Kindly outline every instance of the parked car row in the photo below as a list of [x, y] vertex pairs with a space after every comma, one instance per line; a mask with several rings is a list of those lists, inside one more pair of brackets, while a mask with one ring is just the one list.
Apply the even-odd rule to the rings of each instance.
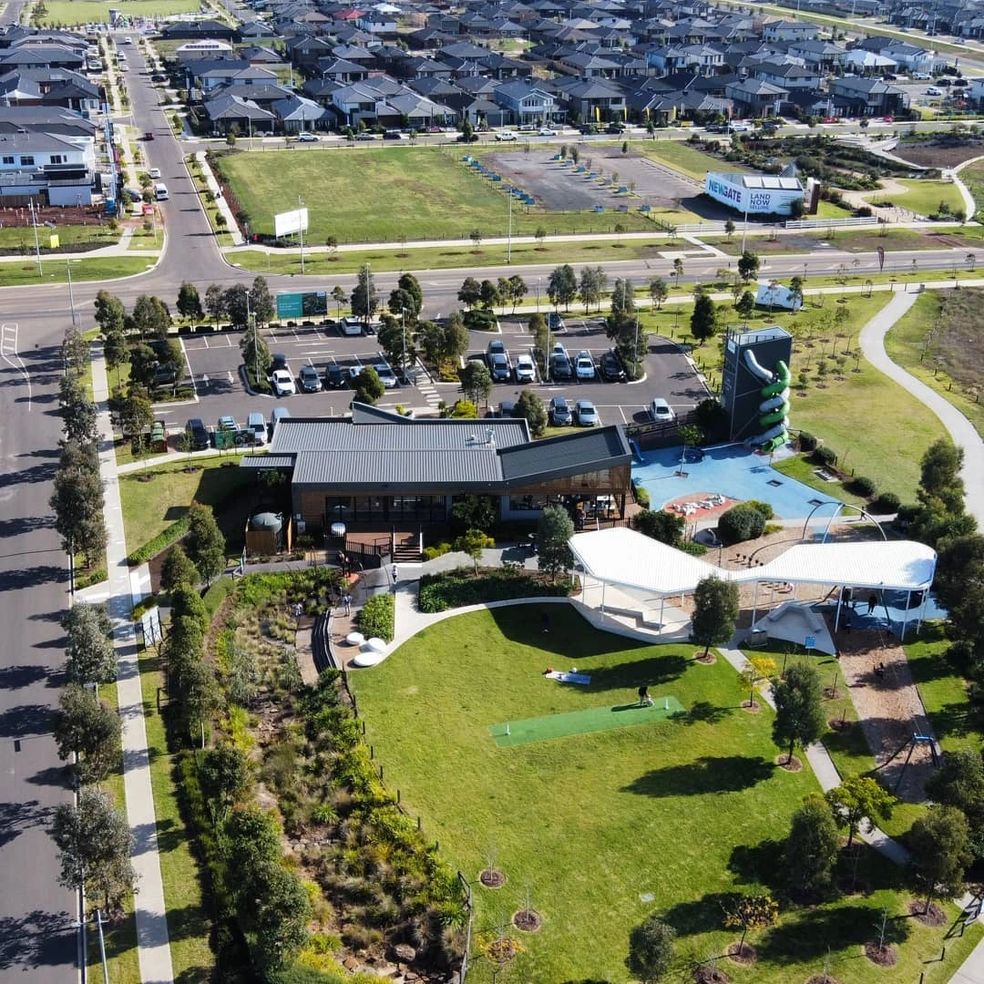
[[[268, 379], [276, 395], [280, 397], [294, 394], [299, 390], [303, 393], [320, 393], [324, 388], [335, 389], [343, 388], [352, 383], [361, 373], [366, 366], [360, 362], [350, 365], [344, 365], [334, 362], [327, 365], [323, 374], [312, 364], [303, 365], [295, 378], [284, 354], [275, 352], [272, 357], [272, 361]], [[380, 353], [372, 365], [386, 390], [399, 387], [399, 380], [396, 373]]]
[[600, 417], [597, 410], [592, 401], [585, 399], [571, 401], [562, 396], [555, 396], [550, 401], [548, 411], [550, 423], [554, 426], [567, 426], [573, 424], [584, 427], [591, 427], [600, 425]]
[[589, 382], [599, 378], [606, 382], [623, 382], [627, 377], [620, 357], [616, 350], [609, 350], [602, 355], [597, 363], [589, 350], [580, 350], [572, 358], [563, 344], [557, 341], [551, 349], [547, 362], [549, 381], [563, 382], [575, 379], [580, 382]]
[[191, 418], [187, 420], [184, 431], [188, 450], [195, 451], [206, 450], [213, 446], [220, 450], [236, 447], [265, 445], [272, 434], [278, 421], [291, 416], [285, 407], [276, 407], [271, 411], [269, 423], [262, 412], [255, 410], [248, 413], [245, 425], [240, 425], [232, 415], [224, 415], [219, 417], [214, 429], [211, 433], [201, 418]]

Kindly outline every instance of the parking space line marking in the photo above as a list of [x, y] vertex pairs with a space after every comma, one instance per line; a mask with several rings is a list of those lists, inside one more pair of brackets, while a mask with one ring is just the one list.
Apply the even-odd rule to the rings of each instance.
[[196, 383], [195, 374], [193, 369], [185, 347], [184, 339], [179, 337], [179, 342], [187, 369], [191, 382], [194, 398], [194, 402], [198, 403], [198, 392]]

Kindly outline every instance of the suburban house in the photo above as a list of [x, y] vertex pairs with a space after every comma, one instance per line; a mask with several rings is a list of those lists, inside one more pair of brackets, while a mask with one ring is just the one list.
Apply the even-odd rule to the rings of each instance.
[[496, 103], [511, 114], [510, 121], [518, 124], [547, 123], [563, 117], [563, 113], [558, 113], [556, 98], [552, 93], [526, 80], [518, 80], [503, 83], [495, 88], [494, 97]]
[[513, 418], [484, 420], [412, 419], [384, 409], [353, 403], [351, 418], [285, 418], [277, 423], [267, 456], [244, 456], [240, 466], [253, 470], [279, 469], [289, 474], [293, 515], [309, 526], [327, 531], [334, 522], [344, 522], [349, 530], [376, 529], [416, 533], [421, 527], [438, 528], [445, 526], [453, 502], [466, 495], [489, 495], [498, 500], [498, 516], [503, 520], [536, 520], [546, 505], [562, 505], [573, 511], [577, 506], [589, 517], [623, 518], [630, 481], [631, 450], [620, 426], [606, 426], [533, 442], [525, 419]]
[[84, 143], [34, 130], [21, 130], [13, 132], [0, 132], [0, 200], [21, 204], [28, 199], [41, 199], [51, 205], [70, 206], [91, 204], [94, 182], [94, 141]]
[[820, 29], [814, 24], [797, 20], [777, 20], [768, 22], [763, 26], [762, 37], [766, 42], [787, 41], [791, 42], [817, 38]]
[[907, 110], [909, 105], [909, 96], [905, 91], [894, 85], [877, 78], [833, 78], [830, 82], [830, 92], [849, 102], [855, 111], [855, 115], [869, 116], [878, 115], [892, 115]]

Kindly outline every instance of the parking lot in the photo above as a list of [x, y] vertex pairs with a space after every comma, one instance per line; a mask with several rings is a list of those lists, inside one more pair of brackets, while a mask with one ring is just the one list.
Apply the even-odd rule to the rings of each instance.
[[[174, 432], [190, 417], [199, 417], [211, 428], [221, 415], [231, 415], [242, 423], [250, 411], [259, 410], [268, 420], [273, 406], [286, 406], [294, 416], [316, 416], [346, 413], [353, 391], [347, 388], [277, 397], [249, 394], [241, 373], [240, 332], [224, 332], [181, 337], [196, 398], [187, 402], [158, 404], [154, 410]], [[501, 383], [494, 385], [488, 402], [491, 412], [503, 401], [516, 401], [523, 389], [533, 388], [546, 404], [557, 395], [573, 401], [586, 398], [594, 403], [602, 424], [642, 423], [649, 419], [648, 405], [656, 396], [665, 399], [679, 416], [687, 412], [707, 394], [686, 356], [672, 343], [654, 339], [647, 358], [645, 379], [632, 383], [603, 382], [598, 374], [594, 380], [551, 381], [538, 378], [534, 384]], [[322, 377], [331, 363], [354, 368], [383, 361], [374, 336], [344, 337], [336, 326], [314, 326], [263, 331], [271, 352], [283, 354], [295, 379], [303, 364], [314, 366]], [[459, 384], [433, 381], [420, 366], [416, 385], [400, 385], [386, 392], [377, 405], [389, 407], [400, 405], [422, 412], [435, 412], [440, 401], [452, 404], [463, 395]], [[572, 360], [585, 349], [596, 363], [611, 346], [601, 318], [565, 317], [565, 328], [553, 334], [553, 340], [563, 344]], [[472, 332], [468, 356], [485, 354], [490, 339], [502, 339], [512, 364], [519, 354], [531, 352], [533, 340], [523, 320], [502, 319], [500, 333]]]

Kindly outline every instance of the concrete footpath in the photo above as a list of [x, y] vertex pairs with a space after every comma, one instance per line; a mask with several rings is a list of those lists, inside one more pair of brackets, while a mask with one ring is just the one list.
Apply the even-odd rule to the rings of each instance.
[[173, 973], [159, 856], [156, 819], [151, 779], [138, 660], [138, 644], [131, 614], [133, 604], [142, 597], [142, 578], [132, 579], [126, 560], [127, 555], [118, 477], [108, 403], [109, 388], [102, 347], [92, 349], [93, 393], [98, 410], [100, 472], [104, 483], [105, 505], [104, 515], [108, 533], [107, 560], [109, 594], [108, 609], [112, 621], [117, 658], [117, 694], [122, 726], [124, 785], [127, 816], [134, 843], [132, 861], [137, 878], [134, 898], [138, 959], [141, 984], [173, 984]]

